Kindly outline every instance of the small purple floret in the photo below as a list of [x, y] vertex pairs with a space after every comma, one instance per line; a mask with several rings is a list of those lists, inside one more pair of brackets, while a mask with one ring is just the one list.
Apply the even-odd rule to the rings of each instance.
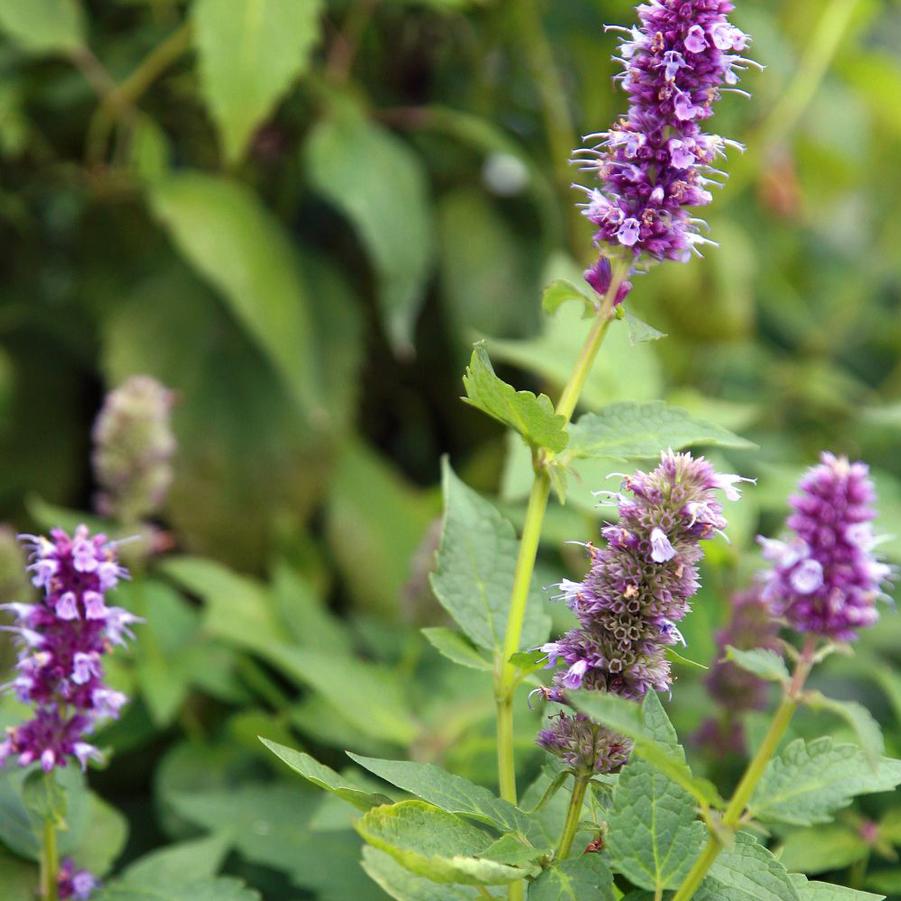
[[74, 899], [74, 901], [88, 901], [99, 883], [87, 869], [77, 869], [73, 860], [67, 857], [63, 859], [57, 879], [57, 889], [58, 897], [63, 901], [67, 899]]
[[786, 523], [794, 535], [787, 541], [759, 538], [765, 556], [773, 566], [765, 576], [763, 595], [777, 615], [785, 617], [791, 627], [798, 631], [845, 641], [855, 639], [858, 629], [872, 625], [879, 618], [875, 605], [892, 570], [871, 553], [878, 540], [873, 533], [875, 491], [867, 465], [823, 452], [820, 464], [808, 471], [799, 483], [799, 491], [789, 499], [793, 511]]
[[[690, 216], [689, 208], [708, 205], [713, 198], [708, 188], [725, 175], [713, 167], [729, 145], [742, 149], [741, 145], [702, 131], [701, 123], [713, 115], [713, 106], [724, 90], [737, 91], [738, 73], [754, 63], [741, 55], [751, 40], [726, 19], [733, 9], [732, 0], [650, 0], [638, 6], [639, 27], [612, 29], [624, 32], [617, 58], [625, 70], [618, 78], [630, 99], [629, 113], [608, 131], [588, 136], [599, 143], [578, 152], [580, 168], [598, 177], [601, 186], [586, 189], [585, 216], [597, 227], [596, 242], [637, 259], [686, 261], [702, 244], [713, 243], [701, 234], [706, 224]], [[596, 289], [603, 279], [587, 279]]]
[[31, 551], [29, 570], [34, 584], [45, 592], [42, 601], [34, 605], [16, 604], [2, 605], [16, 616], [17, 624], [8, 628], [20, 639], [16, 678], [9, 685], [20, 701], [34, 707], [34, 718], [9, 729], [0, 744], [0, 765], [13, 755], [23, 767], [37, 761], [46, 772], [65, 765], [73, 756], [84, 769], [89, 759], [100, 759], [100, 751], [84, 739], [100, 720], [116, 717], [127, 698], [105, 686], [102, 659], [114, 644], [123, 643], [123, 635], [131, 635], [129, 626], [140, 619], [122, 608], [105, 606], [104, 594], [128, 574], [118, 562], [116, 546], [103, 535], [91, 536], [86, 526], [79, 526], [71, 537], [61, 529], [52, 530], [50, 539], [40, 536], [22, 536]]

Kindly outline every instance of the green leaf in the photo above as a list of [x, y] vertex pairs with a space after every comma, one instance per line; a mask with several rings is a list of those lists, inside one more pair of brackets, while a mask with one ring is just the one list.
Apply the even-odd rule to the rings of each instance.
[[888, 894], [894, 897], [901, 892], [901, 866], [896, 868], [880, 870], [868, 874], [866, 881], [866, 886]]
[[688, 792], [643, 760], [634, 758], [622, 771], [613, 794], [612, 806], [607, 814], [608, 832], [608, 848], [611, 866], [637, 886], [654, 891], [677, 887], [690, 869], [704, 842], [705, 829], [697, 819], [695, 802]]
[[127, 867], [123, 874], [123, 880], [129, 883], [150, 885], [169, 882], [191, 882], [215, 876], [221, 867], [231, 844], [231, 838], [226, 832], [167, 846], [145, 855]]
[[365, 811], [375, 806], [392, 802], [386, 795], [374, 794], [361, 790], [347, 782], [336, 772], [307, 754], [266, 739], [260, 738], [261, 742], [274, 754], [296, 772], [313, 784], [338, 796], [360, 810]]
[[444, 627], [428, 627], [421, 630], [430, 643], [445, 657], [460, 665], [473, 669], [490, 672], [494, 670], [494, 664], [485, 658], [464, 636], [454, 630]]
[[589, 318], [596, 314], [598, 307], [594, 300], [587, 291], [584, 291], [567, 279], [555, 279], [546, 286], [542, 295], [542, 307], [546, 314], [553, 317], [564, 303], [575, 301], [583, 306], [583, 318]]
[[823, 710], [834, 714], [845, 720], [855, 733], [868, 763], [871, 768], [877, 767], [880, 755], [884, 753], [885, 748], [881, 728], [867, 709], [858, 702], [837, 700], [826, 697], [819, 692], [804, 692], [802, 698], [807, 705], [815, 710]]
[[89, 798], [87, 823], [80, 832], [77, 843], [67, 843], [65, 852], [73, 858], [78, 866], [88, 869], [96, 876], [103, 876], [109, 871], [124, 849], [128, 838], [129, 828], [128, 820], [116, 809], [95, 794], [90, 793]]
[[[494, 506], [460, 481], [446, 460], [442, 463], [445, 510], [442, 536], [437, 559], [437, 568], [431, 578], [432, 587], [439, 600], [469, 638], [478, 646], [490, 651], [499, 651], [503, 642], [513, 582], [513, 574], [518, 544], [513, 526], [498, 513]], [[541, 595], [533, 578], [522, 634], [521, 647], [535, 647], [545, 642], [550, 628], [549, 617], [544, 613]]]
[[749, 834], [741, 832], [736, 835], [734, 847], [721, 851], [695, 896], [695, 901], [800, 901], [798, 891], [781, 863]]
[[391, 897], [399, 901], [475, 901], [481, 896], [477, 888], [462, 885], [440, 884], [414, 873], [399, 863], [390, 855], [371, 846], [364, 846], [362, 866], [371, 879]]
[[37, 896], [39, 884], [39, 874], [37, 865], [14, 856], [0, 846], [0, 886], [2, 886], [4, 901], [33, 901]]
[[[884, 901], [884, 896], [856, 890], [842, 885], [812, 881], [807, 881], [802, 874], [790, 874], [789, 878], [797, 890], [800, 901]], [[868, 876], [868, 883], [873, 879]]]
[[373, 808], [355, 824], [355, 828], [368, 843], [389, 854], [398, 862], [413, 872], [439, 882], [474, 884], [502, 884], [519, 880], [534, 874], [535, 870], [511, 866], [481, 857], [493, 842], [488, 833], [458, 817], [420, 801], [404, 801], [396, 804]]
[[344, 213], [354, 226], [371, 259], [378, 282], [382, 321], [395, 349], [407, 354], [411, 353], [413, 327], [424, 292], [434, 249], [433, 227], [426, 175], [419, 159], [406, 144], [356, 110], [345, 108], [316, 124], [309, 136], [305, 153], [311, 186]]
[[671, 661], [681, 665], [695, 669], [705, 670], [709, 670], [709, 667], [696, 661], [690, 659], [680, 654], [671, 647], [666, 647], [666, 655]]
[[187, 171], [153, 183], [149, 196], [152, 211], [169, 230], [176, 246], [197, 271], [219, 292], [235, 316], [264, 352], [302, 410], [311, 411], [322, 409], [317, 390], [319, 377], [314, 368], [313, 325], [294, 250], [284, 230], [247, 187], [216, 176]]
[[312, 51], [320, 38], [321, 0], [309, 0], [299, 3], [294, 0], [196, 0], [192, 8], [194, 42], [197, 50], [202, 93], [216, 123], [227, 161], [234, 164], [243, 156], [250, 138], [263, 120], [267, 118], [298, 76], [307, 70]]
[[4, 30], [22, 47], [33, 53], [45, 53], [75, 51], [85, 44], [85, 24], [83, 10], [79, 0], [3, 0], [0, 4], [0, 29]]
[[654, 341], [667, 337], [667, 334], [655, 328], [634, 315], [630, 310], [626, 310], [624, 317], [629, 329], [629, 335], [630, 343], [634, 346], [642, 343]]
[[64, 826], [67, 808], [67, 800], [65, 791], [53, 775], [44, 773], [40, 768], [29, 772], [22, 785], [22, 802], [37, 824], [41, 824], [51, 818], [57, 827]]
[[111, 883], [92, 896], [92, 901], [174, 901], [261, 901], [261, 895], [237, 879], [222, 877], [222, 878], [187, 881], [176, 879], [140, 884], [120, 879]]
[[793, 831], [784, 839], [778, 859], [788, 870], [814, 874], [827, 872], [844, 868], [870, 854], [870, 847], [861, 837], [856, 830], [842, 824], [831, 824]]
[[329, 611], [310, 582], [283, 561], [277, 565], [273, 574], [272, 589], [274, 600], [285, 626], [295, 641], [302, 646], [331, 651], [344, 655], [351, 651], [352, 642], [343, 622]]
[[597, 413], [587, 413], [571, 426], [568, 456], [575, 458], [596, 458], [639, 459], [657, 457], [662, 450], [669, 448], [674, 450], [701, 445], [743, 448], [755, 446], [720, 426], [697, 419], [686, 411], [658, 401], [649, 403], [622, 403], [609, 406]]
[[527, 836], [532, 831], [529, 816], [510, 803], [497, 797], [487, 789], [459, 776], [450, 773], [433, 764], [408, 761], [368, 758], [348, 752], [348, 756], [361, 766], [388, 782], [449, 813], [462, 815], [494, 827], [503, 832], [516, 832]]
[[591, 692], [577, 692], [572, 695], [572, 704], [593, 719], [633, 740], [635, 754], [643, 758], [657, 770], [690, 794], [702, 805], [723, 806], [717, 789], [708, 780], [694, 776], [686, 763], [683, 750], [676, 742], [676, 736], [656, 695], [652, 693], [646, 696], [643, 707], [614, 695]]
[[748, 650], [740, 650], [730, 645], [726, 649], [726, 660], [733, 662], [742, 669], [764, 680], [785, 683], [789, 681], [790, 675], [782, 656], [771, 650], [759, 648]]
[[577, 858], [564, 861], [547, 869], [529, 886], [528, 895], [529, 901], [582, 901], [589, 898], [599, 901], [614, 901], [612, 874], [599, 854], [588, 853]]
[[517, 391], [495, 374], [484, 342], [477, 342], [474, 347], [470, 363], [463, 378], [464, 387], [467, 395], [466, 402], [515, 430], [534, 448], [545, 447], [555, 452], [562, 451], [567, 444], [566, 423], [564, 417], [557, 415], [549, 398], [543, 394], [538, 396], [528, 391]]
[[833, 812], [848, 805], [854, 796], [891, 790], [901, 782], [901, 760], [882, 758], [875, 769], [869, 766], [865, 755], [860, 748], [849, 744], [835, 745], [830, 735], [808, 742], [797, 738], [770, 762], [749, 803], [749, 813], [760, 820], [782, 822], [798, 825], [810, 825], [829, 822]]

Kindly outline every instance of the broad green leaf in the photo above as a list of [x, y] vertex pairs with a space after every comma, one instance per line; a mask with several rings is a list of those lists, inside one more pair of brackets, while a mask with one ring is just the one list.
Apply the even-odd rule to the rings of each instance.
[[329, 611], [310, 582], [284, 562], [280, 563], [273, 574], [272, 593], [283, 622], [293, 639], [301, 646], [336, 652], [343, 655], [350, 652], [352, 642], [344, 623]]
[[[437, 568], [430, 579], [435, 594], [463, 631], [476, 645], [490, 651], [498, 651], [503, 643], [513, 581], [513, 573], [518, 546], [513, 526], [499, 514], [493, 505], [463, 483], [445, 460], [443, 464], [443, 480], [445, 511], [442, 537], [437, 559]], [[533, 578], [521, 641], [521, 647], [536, 647], [546, 640], [550, 626], [549, 619], [543, 611], [543, 600]]]
[[219, 132], [226, 159], [233, 164], [242, 157], [255, 130], [271, 113], [297, 77], [308, 69], [311, 53], [320, 38], [321, 0], [195, 0], [192, 9], [194, 43], [197, 49], [201, 88]]
[[901, 808], [896, 807], [887, 811], [883, 816], [879, 822], [879, 834], [881, 838], [895, 845], [901, 845]]
[[498, 377], [495, 373], [483, 342], [478, 342], [474, 347], [470, 363], [463, 378], [466, 395], [465, 401], [518, 432], [528, 444], [535, 448], [545, 447], [555, 452], [562, 451], [567, 443], [566, 425], [564, 417], [557, 415], [549, 398], [543, 394], [538, 396], [528, 391], [518, 391]]
[[545, 287], [542, 296], [542, 307], [545, 313], [551, 316], [555, 315], [561, 306], [565, 303], [573, 301], [583, 306], [583, 318], [589, 318], [597, 313], [597, 306], [589, 291], [581, 288], [566, 279], [556, 279]]
[[361, 766], [388, 782], [447, 812], [469, 817], [496, 828], [502, 832], [517, 832], [525, 835], [529, 834], [531, 826], [528, 816], [512, 804], [497, 797], [487, 789], [459, 776], [450, 773], [433, 764], [398, 760], [383, 760], [364, 757], [348, 752], [348, 756]]
[[309, 136], [304, 153], [311, 186], [344, 213], [356, 229], [370, 257], [378, 282], [382, 321], [394, 348], [406, 354], [411, 353], [413, 328], [422, 299], [434, 249], [433, 225], [426, 176], [420, 160], [405, 143], [355, 110], [341, 109], [316, 125]]
[[123, 814], [92, 792], [89, 796], [88, 819], [76, 845], [70, 844], [66, 852], [73, 858], [78, 866], [86, 868], [97, 876], [104, 876], [112, 867], [125, 847], [129, 831], [129, 823]]
[[[389, 461], [361, 442], [347, 441], [331, 475], [326, 516], [326, 529], [330, 547], [358, 609], [375, 612], [395, 620], [401, 613], [405, 589], [412, 577], [417, 555], [429, 536], [429, 528], [441, 512], [437, 492], [425, 492], [412, 486]], [[428, 559], [423, 565], [427, 571]]]
[[528, 867], [534, 864], [540, 866], [541, 859], [549, 859], [553, 852], [552, 848], [537, 848], [521, 836], [511, 833], [503, 835], [489, 846], [482, 854], [483, 858], [514, 866]]
[[177, 878], [146, 883], [132, 882], [128, 880], [117, 880], [104, 887], [98, 893], [91, 895], [92, 901], [160, 901], [164, 898], [168, 901], [261, 901], [261, 895], [237, 879], [222, 877], [221, 878], [187, 881]]
[[190, 882], [216, 876], [228, 852], [232, 840], [227, 831], [223, 834], [215, 834], [202, 838], [169, 845], [145, 855], [129, 865], [123, 873], [123, 880], [129, 883], [151, 885], [176, 881]]
[[6, 32], [19, 44], [28, 51], [38, 54], [73, 51], [85, 44], [85, 25], [83, 9], [79, 0], [1, 0], [0, 5], [0, 29]]
[[858, 746], [847, 744], [835, 745], [831, 736], [825, 736], [809, 742], [797, 738], [770, 762], [749, 803], [749, 813], [758, 819], [800, 825], [810, 825], [829, 822], [835, 811], [848, 805], [854, 796], [891, 790], [901, 783], [901, 760], [882, 758], [875, 769], [868, 765], [867, 757]]
[[33, 863], [14, 856], [0, 846], [0, 886], [2, 886], [4, 901], [33, 901], [37, 896], [39, 884], [39, 876], [38, 867]]
[[65, 791], [53, 775], [46, 774], [39, 769], [33, 769], [28, 774], [22, 784], [21, 795], [23, 804], [36, 823], [42, 823], [50, 818], [59, 827], [64, 826], [67, 809], [67, 800]]
[[695, 901], [800, 901], [799, 893], [782, 864], [765, 848], [750, 835], [744, 832], [736, 834], [734, 847], [722, 850], [694, 897]]
[[355, 824], [355, 828], [368, 843], [390, 855], [409, 870], [438, 882], [473, 884], [501, 884], [517, 881], [533, 874], [535, 870], [511, 866], [481, 857], [493, 842], [488, 833], [460, 818], [421, 801], [404, 801], [396, 804], [373, 808]]
[[612, 874], [599, 854], [588, 853], [570, 860], [565, 860], [547, 869], [529, 886], [528, 895], [529, 901], [582, 901], [589, 898], [599, 901], [614, 901]]
[[494, 668], [493, 663], [485, 658], [464, 636], [454, 630], [444, 627], [428, 627], [421, 630], [432, 646], [447, 658], [460, 665], [477, 670], [492, 672]]
[[661, 451], [669, 448], [674, 450], [701, 445], [746, 448], [754, 445], [719, 426], [697, 419], [682, 409], [658, 401], [644, 404], [624, 403], [611, 405], [596, 413], [587, 413], [571, 426], [568, 455], [577, 458], [596, 458], [635, 459], [658, 457]]
[[315, 785], [338, 796], [360, 810], [364, 811], [382, 804], [391, 803], [391, 799], [386, 796], [363, 791], [347, 782], [336, 772], [329, 767], [320, 763], [308, 754], [294, 750], [272, 741], [261, 739], [262, 743], [293, 770]]
[[675, 729], [669, 719], [657, 693], [649, 692], [641, 702], [641, 720], [645, 728], [652, 739], [665, 745], [674, 746], [678, 745], [678, 737]]
[[731, 661], [742, 669], [764, 680], [786, 683], [791, 678], [783, 658], [772, 650], [760, 648], [748, 650], [740, 650], [732, 646], [726, 646], [726, 660]]
[[894, 898], [897, 894], [901, 893], [901, 867], [894, 867], [896, 868], [878, 870], [869, 874], [866, 880], [866, 886], [881, 892], [886, 892]]
[[861, 837], [856, 830], [843, 824], [829, 824], [793, 831], [784, 839], [778, 858], [787, 870], [815, 874], [841, 869], [854, 863], [870, 853], [870, 847]]
[[363, 849], [363, 868], [373, 881], [379, 885], [389, 896], [397, 901], [476, 901], [479, 897], [484, 898], [477, 887], [437, 883], [425, 877], [416, 874], [400, 864], [389, 854], [367, 845]]
[[[582, 395], [582, 405], [589, 409], [624, 401], [649, 401], [660, 396], [662, 389], [660, 366], [651, 343], [632, 346], [626, 325], [615, 320], [609, 328], [600, 353], [588, 377]], [[488, 338], [488, 349], [493, 360], [507, 362], [544, 377], [558, 389], [562, 389], [570, 377], [592, 323], [582, 319], [583, 309], [581, 305], [568, 303], [561, 306], [554, 316], [545, 320], [543, 333], [536, 337], [523, 340]], [[623, 377], [624, 372], [630, 373], [628, 378]]]
[[885, 896], [857, 890], [842, 885], [813, 881], [807, 881], [799, 874], [791, 874], [790, 879], [797, 890], [800, 901], [885, 901]]
[[875, 768], [885, 749], [881, 728], [867, 708], [855, 701], [841, 701], [829, 698], [818, 692], [804, 692], [803, 700], [811, 709], [824, 710], [844, 719], [853, 730], [871, 768]]
[[607, 812], [608, 834], [607, 845], [611, 866], [637, 886], [653, 891], [678, 887], [703, 847], [706, 831], [697, 818], [695, 801], [689, 793], [643, 759], [633, 759], [622, 771], [613, 794], [612, 806]]
[[283, 227], [260, 203], [256, 195], [244, 186], [217, 176], [186, 171], [154, 183], [149, 192], [150, 205], [157, 218], [167, 227], [177, 248], [191, 264], [222, 296], [233, 314], [262, 349], [300, 407], [306, 411], [317, 411], [323, 406], [317, 391], [319, 377], [315, 367], [313, 323], [296, 256]]

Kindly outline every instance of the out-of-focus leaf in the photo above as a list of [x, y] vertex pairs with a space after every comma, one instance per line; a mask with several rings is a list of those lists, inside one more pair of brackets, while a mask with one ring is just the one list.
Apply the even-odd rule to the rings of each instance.
[[[512, 585], [517, 543], [514, 529], [491, 504], [459, 480], [445, 459], [443, 466], [445, 509], [444, 527], [432, 584], [436, 595], [464, 632], [476, 645], [490, 651], [498, 651], [503, 644]], [[545, 642], [550, 624], [542, 608], [542, 599], [536, 585], [532, 585], [529, 597], [521, 642], [522, 647], [533, 647]]]
[[498, 377], [495, 373], [483, 341], [475, 345], [470, 363], [463, 378], [463, 382], [466, 393], [465, 401], [518, 432], [528, 444], [535, 448], [545, 447], [556, 452], [562, 451], [568, 442], [564, 417], [557, 415], [549, 398], [545, 395], [537, 395], [528, 391], [517, 391]]
[[84, 829], [77, 844], [69, 846], [66, 852], [71, 856], [78, 866], [88, 869], [96, 876], [104, 876], [111, 868], [125, 847], [129, 829], [128, 821], [119, 811], [91, 792], [89, 799], [88, 818]]
[[223, 877], [214, 879], [184, 880], [180, 878], [148, 881], [115, 880], [90, 897], [98, 901], [158, 901], [162, 896], [168, 901], [261, 901], [261, 895], [237, 879]]
[[870, 848], [857, 831], [842, 824], [830, 824], [793, 831], [784, 839], [778, 859], [789, 870], [812, 874], [817, 874], [840, 869], [849, 866], [869, 854]]
[[39, 876], [38, 868], [35, 864], [14, 856], [4, 849], [0, 847], [0, 885], [3, 889], [4, 901], [34, 901], [38, 890]]
[[218, 128], [226, 159], [232, 163], [241, 158], [255, 129], [268, 116], [295, 79], [307, 70], [312, 52], [320, 37], [321, 0], [196, 0], [192, 8], [194, 42], [198, 51], [200, 78], [203, 94]]
[[456, 663], [477, 670], [492, 672], [494, 668], [493, 663], [487, 659], [461, 634], [445, 627], [432, 627], [422, 629], [423, 633], [428, 640], [442, 655]]
[[398, 616], [402, 590], [412, 576], [413, 559], [432, 521], [439, 513], [437, 495], [420, 491], [411, 486], [385, 461], [361, 443], [348, 442], [340, 456], [332, 478], [327, 510], [327, 532], [330, 545], [359, 609], [380, 612], [391, 617]]
[[328, 610], [309, 581], [293, 570], [286, 563], [276, 566], [271, 590], [283, 624], [300, 645], [345, 654], [350, 651], [351, 640], [345, 625]]
[[304, 411], [317, 411], [323, 404], [317, 391], [318, 375], [315, 368], [313, 323], [296, 256], [281, 226], [246, 187], [219, 177], [194, 172], [182, 173], [154, 183], [150, 190], [150, 206], [170, 232], [178, 249], [203, 277], [215, 287], [239, 321], [259, 345]]
[[129, 865], [123, 873], [124, 881], [134, 884], [151, 885], [175, 881], [190, 882], [216, 876], [228, 851], [231, 840], [227, 833], [221, 835], [213, 834], [207, 837], [167, 846], [146, 855]]
[[306, 146], [306, 161], [312, 186], [346, 215], [355, 227], [371, 258], [378, 282], [382, 321], [396, 351], [411, 352], [412, 335], [434, 249], [433, 227], [426, 179], [420, 160], [403, 142], [355, 110], [343, 107], [314, 127]]
[[726, 659], [742, 669], [764, 680], [787, 683], [790, 677], [783, 658], [772, 650], [760, 648], [748, 650], [741, 650], [728, 645]]
[[811, 691], [805, 693], [803, 697], [805, 703], [813, 709], [827, 711], [841, 718], [851, 727], [872, 770], [876, 771], [880, 755], [885, 751], [885, 744], [880, 726], [868, 709], [856, 701], [841, 701], [827, 697], [819, 692]]
[[2, 0], [0, 4], [0, 27], [25, 49], [36, 54], [73, 51], [84, 45], [85, 31], [84, 13], [78, 0]]

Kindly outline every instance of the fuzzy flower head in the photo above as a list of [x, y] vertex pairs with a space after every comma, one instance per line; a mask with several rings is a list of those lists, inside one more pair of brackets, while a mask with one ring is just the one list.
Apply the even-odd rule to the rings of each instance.
[[[568, 690], [584, 689], [611, 692], [626, 698], [641, 699], [649, 690], [668, 691], [672, 678], [665, 648], [684, 641], [677, 625], [690, 610], [689, 600], [699, 589], [698, 564], [703, 554], [700, 542], [722, 532], [726, 524], [717, 494], [721, 488], [734, 497], [736, 477], [719, 475], [705, 459], [668, 451], [662, 455], [660, 464], [650, 472], [639, 471], [623, 479], [621, 493], [615, 493], [620, 519], [602, 530], [607, 545], [600, 548], [588, 545], [591, 567], [582, 582], [561, 582], [560, 590], [580, 624], [558, 640], [542, 647], [551, 666], [562, 665], [546, 693], [550, 700], [565, 703]], [[564, 745], [575, 728], [566, 716], [550, 729], [569, 730], [557, 742]], [[542, 735], [541, 744], [550, 749], [556, 747], [551, 735]], [[569, 748], [569, 757], [576, 755], [576, 748]]]
[[84, 739], [99, 721], [115, 717], [128, 698], [105, 685], [102, 660], [112, 647], [133, 636], [129, 627], [139, 619], [122, 608], [107, 605], [106, 596], [127, 573], [118, 563], [116, 546], [101, 535], [92, 536], [86, 526], [79, 526], [71, 536], [59, 528], [52, 531], [50, 539], [42, 536], [22, 536], [30, 549], [32, 583], [44, 593], [42, 599], [36, 604], [11, 603], [1, 606], [15, 614], [16, 626], [4, 627], [16, 635], [20, 647], [15, 679], [5, 687], [14, 692], [20, 702], [33, 706], [34, 718], [9, 729], [4, 740], [0, 741], [0, 764], [13, 755], [23, 767], [37, 760], [47, 773], [74, 757], [83, 768], [89, 759], [99, 759], [100, 751]]
[[639, 26], [613, 29], [623, 32], [618, 59], [624, 70], [618, 79], [629, 96], [629, 113], [608, 131], [589, 136], [598, 142], [577, 152], [580, 168], [596, 176], [600, 185], [585, 188], [584, 214], [598, 228], [594, 240], [634, 259], [686, 261], [702, 244], [713, 243], [703, 236], [704, 223], [690, 215], [689, 208], [708, 205], [713, 198], [709, 190], [724, 174], [714, 167], [729, 145], [742, 149], [741, 145], [702, 131], [702, 123], [712, 116], [714, 103], [724, 91], [738, 92], [739, 72], [754, 63], [742, 56], [751, 39], [726, 19], [733, 9], [732, 0], [651, 0], [638, 6]]
[[759, 538], [765, 558], [773, 565], [764, 578], [763, 595], [777, 615], [785, 617], [793, 629], [845, 641], [854, 639], [859, 628], [872, 625], [879, 618], [875, 605], [892, 570], [871, 553], [878, 541], [873, 532], [875, 490], [867, 465], [823, 452], [820, 464], [809, 470], [801, 479], [798, 491], [789, 501], [793, 511], [786, 522], [793, 535], [786, 541]]
[[97, 500], [97, 508], [103, 515], [115, 517], [122, 522], [135, 523], [158, 512], [164, 501], [173, 477], [171, 460], [176, 447], [170, 421], [173, 398], [172, 392], [149, 376], [134, 376], [108, 395], [94, 425], [93, 436], [95, 446], [92, 460], [96, 478], [101, 487]]

